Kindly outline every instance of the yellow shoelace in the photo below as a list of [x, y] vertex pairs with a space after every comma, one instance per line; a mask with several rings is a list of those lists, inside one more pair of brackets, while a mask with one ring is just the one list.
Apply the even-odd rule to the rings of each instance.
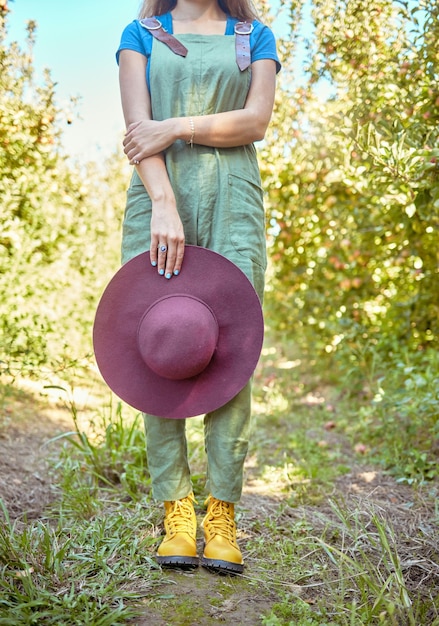
[[230, 509], [229, 503], [218, 500], [213, 500], [213, 504], [211, 505], [207, 514], [203, 521], [203, 525], [207, 531], [212, 534], [218, 534], [225, 538], [233, 543], [235, 542], [235, 524]]
[[165, 521], [165, 527], [168, 534], [173, 535], [180, 532], [185, 532], [191, 535], [193, 534], [193, 507], [190, 498], [185, 498], [173, 502], [173, 508], [166, 514]]

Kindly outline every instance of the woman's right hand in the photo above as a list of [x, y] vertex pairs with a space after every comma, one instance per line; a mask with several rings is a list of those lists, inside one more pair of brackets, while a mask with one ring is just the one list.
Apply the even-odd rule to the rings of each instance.
[[151, 230], [151, 239], [150, 256], [152, 265], [157, 267], [158, 273], [168, 279], [179, 274], [181, 270], [183, 261], [185, 247], [185, 241], [183, 225], [181, 220], [174, 199], [173, 202], [161, 200], [153, 202], [152, 207]]

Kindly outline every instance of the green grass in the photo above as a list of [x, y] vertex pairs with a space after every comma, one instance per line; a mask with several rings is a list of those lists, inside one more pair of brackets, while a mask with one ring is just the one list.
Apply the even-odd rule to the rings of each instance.
[[38, 624], [68, 625], [73, 624], [90, 624], [98, 626], [125, 624], [127, 619], [137, 614], [134, 600], [147, 594], [160, 580], [161, 576], [150, 553], [150, 533], [153, 523], [148, 519], [147, 508], [138, 505], [130, 509], [116, 506], [112, 512], [107, 511], [103, 517], [77, 521], [64, 516], [55, 524], [55, 520], [41, 520], [29, 523], [12, 523], [8, 518], [7, 511], [3, 510], [4, 520], [0, 530], [0, 623], [5, 625]]
[[[91, 626], [127, 624], [152, 610], [167, 623], [196, 626], [211, 623], [210, 611], [239, 604], [239, 598], [257, 597], [265, 603], [256, 622], [264, 626], [420, 626], [439, 626], [438, 545], [439, 510], [431, 504], [437, 493], [437, 469], [425, 444], [435, 436], [436, 386], [434, 360], [419, 373], [420, 357], [415, 355], [410, 363], [400, 355], [395, 367], [380, 376], [376, 370], [368, 378], [364, 393], [346, 392], [345, 383], [335, 385], [335, 373], [281, 366], [284, 353], [278, 349], [277, 356], [255, 379], [256, 419], [248, 474], [277, 495], [278, 501], [265, 500], [260, 512], [238, 507], [240, 542], [248, 565], [243, 576], [235, 579], [191, 577], [193, 594], [182, 593], [176, 581], [156, 567], [154, 556], [161, 529], [162, 510], [151, 499], [142, 419], [116, 402], [95, 409], [85, 426], [79, 410], [64, 392], [76, 428], [57, 440], [63, 445], [51, 462], [53, 488], [56, 496], [42, 520], [10, 520], [3, 506], [0, 530], [0, 625], [86, 624]], [[392, 471], [411, 497], [396, 509], [385, 499], [376, 504], [364, 497], [345, 497], [343, 489], [345, 474], [370, 469], [372, 463]], [[190, 460], [200, 516], [205, 492], [202, 420], [189, 420]], [[400, 425], [411, 419], [409, 432]], [[360, 442], [365, 448], [360, 454], [355, 447]]]
[[[439, 476], [437, 457], [439, 449], [439, 379], [437, 375], [439, 367], [439, 354], [433, 350], [415, 353], [402, 350], [388, 356], [385, 362], [370, 365], [360, 403], [354, 396], [351, 409], [347, 405], [345, 413], [346, 432], [349, 437], [363, 440], [368, 444], [371, 459], [391, 473], [401, 482], [415, 485], [427, 483]], [[380, 357], [376, 354], [374, 361]]]
[[[273, 442], [278, 454], [284, 453], [284, 462], [293, 466], [293, 473], [313, 479], [316, 487], [322, 479], [331, 481], [340, 473], [347, 471], [353, 456], [358, 460], [361, 456], [391, 473], [398, 481], [413, 485], [422, 485], [439, 477], [439, 466], [437, 459], [439, 448], [439, 356], [436, 351], [412, 352], [404, 349], [382, 356], [371, 347], [360, 366], [350, 367], [346, 354], [341, 364], [337, 360], [311, 361], [304, 368], [295, 356], [295, 347], [283, 344], [276, 349], [270, 348], [278, 357], [268, 360], [269, 366], [262, 370], [257, 390], [262, 408], [270, 410], [268, 442]], [[327, 430], [328, 425], [332, 425], [335, 431]]]
[[258, 561], [259, 579], [269, 579], [278, 586], [280, 600], [274, 603], [271, 612], [265, 615], [262, 623], [266, 626], [290, 626], [298, 624], [302, 626], [361, 626], [365, 624], [384, 624], [388, 626], [439, 624], [439, 603], [433, 565], [429, 578], [436, 591], [429, 596], [426, 586], [421, 593], [409, 588], [406, 580], [408, 552], [407, 546], [412, 542], [412, 551], [418, 545], [419, 551], [413, 561], [428, 563], [420, 556], [428, 551], [430, 541], [438, 541], [433, 536], [423, 537], [420, 531], [416, 538], [400, 532], [398, 539], [391, 521], [374, 509], [353, 509], [339, 501], [330, 501], [331, 510], [319, 519], [311, 510], [306, 511], [304, 520], [295, 521], [291, 510], [287, 507], [263, 527], [257, 529], [258, 536], [249, 546], [261, 557]]
[[139, 413], [133, 415], [119, 400], [114, 406], [112, 396], [108, 405], [101, 408], [94, 419], [89, 420], [86, 432], [80, 425], [79, 412], [74, 401], [64, 388], [54, 387], [66, 393], [68, 404], [76, 430], [61, 436], [69, 441], [70, 446], [65, 447], [58, 465], [63, 471], [64, 493], [74, 492], [70, 481], [74, 480], [74, 475], [82, 472], [87, 474], [89, 489], [105, 486], [110, 487], [120, 485], [128, 498], [135, 500], [141, 498], [149, 489], [149, 475], [146, 462], [145, 439], [142, 418]]
[[[437, 577], [439, 515], [433, 504], [437, 494], [438, 467], [435, 452], [437, 448], [439, 393], [437, 375], [438, 357], [434, 354], [395, 354], [393, 361], [363, 372], [363, 381], [344, 378], [337, 384], [336, 369], [322, 370], [318, 363], [307, 371], [293, 366], [297, 361], [283, 345], [278, 351], [283, 367], [264, 370], [257, 389], [262, 410], [270, 410], [256, 444], [257, 463], [268, 482], [274, 475], [282, 478], [284, 501], [272, 518], [254, 523], [254, 537], [247, 545], [262, 571], [259, 576], [277, 585], [281, 598], [263, 618], [264, 625], [320, 625], [354, 626], [366, 624], [406, 625], [439, 624], [439, 607]], [[425, 527], [409, 529], [403, 518], [392, 520], [392, 508], [364, 507], [363, 501], [345, 503], [342, 492], [333, 489], [345, 473], [370, 468], [371, 464], [394, 475], [397, 481], [415, 487], [406, 505], [407, 512], [429, 497], [431, 514], [425, 513]], [[326, 512], [328, 501], [332, 503], [330, 513]], [[323, 517], [319, 505], [326, 511]]]
[[138, 417], [131, 419], [124, 415], [120, 404], [105, 408], [86, 433], [79, 428], [77, 408], [70, 406], [76, 430], [61, 437], [65, 442], [59, 456], [53, 459], [52, 470], [57, 496], [47, 512], [47, 518], [31, 522], [11, 521], [4, 505], [0, 533], [0, 624], [18, 625], [25, 624], [89, 624], [95, 626], [126, 624], [130, 617], [137, 615], [136, 600], [148, 594], [163, 578], [153, 558], [159, 512], [149, 502], [149, 475], [147, 471], [143, 430]]

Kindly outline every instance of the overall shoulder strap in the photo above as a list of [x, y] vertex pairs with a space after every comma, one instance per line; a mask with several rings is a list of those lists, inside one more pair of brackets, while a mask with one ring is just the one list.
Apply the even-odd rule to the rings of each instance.
[[176, 54], [180, 56], [186, 57], [188, 49], [171, 34], [166, 31], [159, 20], [154, 17], [146, 18], [140, 20], [141, 26], [148, 30], [154, 38], [164, 43]]
[[249, 21], [243, 21], [235, 24], [234, 30], [235, 35], [236, 60], [240, 70], [243, 71], [249, 67], [251, 63], [250, 35], [254, 28], [252, 23]]
[[[234, 28], [235, 35], [236, 60], [240, 70], [243, 71], [249, 67], [251, 63], [250, 35], [254, 28], [251, 22], [247, 21], [237, 22]], [[159, 20], [154, 17], [140, 19], [141, 26], [148, 30], [156, 39], [164, 43], [176, 54], [180, 56], [186, 57], [188, 52], [187, 48], [171, 34], [166, 31]]]

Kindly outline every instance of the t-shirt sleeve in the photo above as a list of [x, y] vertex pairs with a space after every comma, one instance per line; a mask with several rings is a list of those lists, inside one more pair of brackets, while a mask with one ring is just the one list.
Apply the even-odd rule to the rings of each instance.
[[149, 31], [141, 26], [139, 20], [134, 20], [123, 30], [119, 47], [116, 53], [116, 60], [119, 64], [119, 57], [121, 50], [128, 49], [138, 52], [149, 58], [151, 54], [152, 46], [152, 37]]
[[276, 63], [276, 72], [280, 71], [281, 67], [276, 48], [276, 41], [273, 33], [270, 28], [260, 23], [254, 23], [257, 24], [251, 36], [251, 60], [252, 62], [263, 59], [273, 59]]

